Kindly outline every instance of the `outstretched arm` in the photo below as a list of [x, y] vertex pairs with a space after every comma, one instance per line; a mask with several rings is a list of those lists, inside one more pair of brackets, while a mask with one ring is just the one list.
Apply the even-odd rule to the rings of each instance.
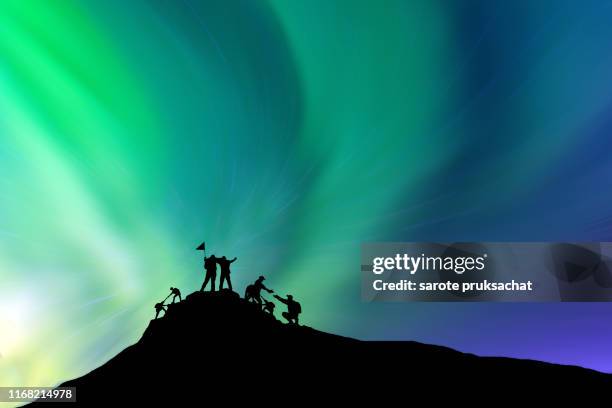
[[235, 258], [229, 261], [229, 263], [232, 263], [237, 260], [237, 257], [235, 257]]
[[281, 302], [285, 304], [287, 304], [287, 300], [280, 297], [281, 296], [275, 295], [274, 296], [275, 298]]

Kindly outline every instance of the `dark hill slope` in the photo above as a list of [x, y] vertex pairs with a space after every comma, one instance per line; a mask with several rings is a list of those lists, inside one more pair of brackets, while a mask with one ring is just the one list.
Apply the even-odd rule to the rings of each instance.
[[306, 327], [288, 326], [267, 315], [232, 292], [212, 293], [195, 292], [182, 302], [170, 306], [167, 315], [151, 322], [140, 340], [97, 369], [82, 377], [61, 385], [77, 387], [77, 403], [68, 406], [114, 406], [169, 403], [169, 406], [213, 406], [238, 403], [277, 406], [375, 401], [379, 403], [391, 400], [409, 402], [422, 393], [421, 398], [476, 399], [484, 393], [497, 392], [504, 396], [510, 393], [527, 396], [528, 390], [546, 395], [575, 394], [612, 389], [612, 376], [574, 366], [563, 366], [527, 360], [479, 357], [445, 348], [412, 342], [366, 342], [325, 333]]

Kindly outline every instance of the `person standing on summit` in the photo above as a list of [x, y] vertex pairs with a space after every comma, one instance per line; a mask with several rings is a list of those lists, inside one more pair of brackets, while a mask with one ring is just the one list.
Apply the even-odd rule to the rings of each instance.
[[204, 268], [206, 272], [205, 279], [201, 288], [201, 291], [205, 291], [204, 290], [209, 281], [211, 282], [211, 291], [214, 292], [215, 290], [216, 273], [217, 261], [220, 259], [215, 257], [215, 255], [211, 255], [210, 257], [204, 257]]
[[230, 264], [237, 260], [236, 256], [233, 260], [229, 260], [224, 256], [217, 259], [217, 263], [219, 264], [220, 268], [220, 274], [221, 272], [219, 290], [223, 290], [224, 281], [226, 281], [230, 292], [232, 289], [232, 285], [230, 277]]

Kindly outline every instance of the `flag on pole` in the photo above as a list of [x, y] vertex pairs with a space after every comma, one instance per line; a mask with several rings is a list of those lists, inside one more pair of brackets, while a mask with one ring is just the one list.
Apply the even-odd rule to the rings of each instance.
[[196, 249], [196, 250], [200, 250], [205, 251], [205, 242], [202, 242]]

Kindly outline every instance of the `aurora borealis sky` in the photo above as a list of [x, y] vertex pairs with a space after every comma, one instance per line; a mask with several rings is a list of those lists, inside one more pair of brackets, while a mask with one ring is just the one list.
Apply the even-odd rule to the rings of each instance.
[[231, 277], [239, 291], [262, 273], [273, 290], [294, 295], [304, 306], [303, 322], [322, 330], [365, 339], [407, 339], [440, 344], [483, 355], [502, 355], [581, 365], [612, 373], [612, 304], [573, 304], [364, 304], [360, 298], [360, 243], [368, 241], [612, 241], [612, 101], [612, 3], [605, 1], [340, 1], [318, 0], [43, 1], [1, 0], [0, 15], [0, 385], [50, 386], [88, 372], [137, 340], [171, 285], [187, 294], [201, 286], [201, 253], [193, 249], [205, 239], [210, 253], [238, 258]]

